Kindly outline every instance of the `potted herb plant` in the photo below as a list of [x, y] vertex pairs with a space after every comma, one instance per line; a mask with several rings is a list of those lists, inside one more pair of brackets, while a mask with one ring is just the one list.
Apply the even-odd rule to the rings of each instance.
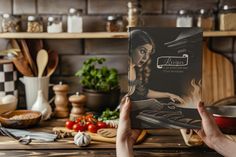
[[87, 107], [91, 110], [100, 113], [107, 108], [114, 109], [118, 104], [119, 103], [120, 91], [118, 79], [118, 75], [117, 70], [113, 68], [109, 68], [105, 66], [102, 66], [106, 59], [104, 58], [90, 58], [84, 62], [82, 67], [76, 74], [76, 76], [80, 77], [80, 82], [83, 88], [83, 92], [84, 94], [87, 98]]

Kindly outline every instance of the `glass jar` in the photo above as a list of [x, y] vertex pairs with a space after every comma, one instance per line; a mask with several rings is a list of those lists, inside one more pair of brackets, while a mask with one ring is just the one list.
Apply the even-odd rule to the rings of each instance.
[[139, 5], [137, 4], [139, 3], [132, 2], [128, 2], [128, 18], [127, 16], [128, 26], [126, 27], [134, 27], [142, 25], [143, 22], [141, 18], [141, 9]]
[[123, 32], [124, 30], [124, 24], [123, 20], [121, 16], [108, 16], [107, 18], [106, 27], [106, 31], [109, 32]]
[[212, 10], [209, 10], [201, 9], [198, 11], [197, 20], [197, 27], [198, 27], [202, 28], [205, 32], [206, 31], [214, 30], [215, 25], [214, 18]]
[[193, 17], [190, 11], [184, 10], [179, 10], [178, 15], [176, 21], [176, 27], [192, 27], [193, 25]]
[[231, 8], [227, 5], [224, 5], [222, 9], [220, 11], [218, 16], [219, 22], [219, 29], [222, 31], [229, 31], [236, 30], [236, 8]]
[[2, 32], [20, 32], [20, 18], [16, 16], [13, 16], [9, 14], [3, 14], [2, 23]]
[[58, 33], [63, 32], [62, 25], [62, 20], [61, 16], [50, 16], [48, 17], [47, 32], [50, 33]]
[[69, 11], [67, 23], [67, 26], [68, 30], [66, 30], [70, 33], [76, 32], [79, 33], [83, 32], [83, 25], [82, 10], [80, 9], [70, 8]]
[[27, 32], [36, 32], [34, 33], [39, 32], [43, 32], [43, 22], [41, 17], [32, 16], [28, 16], [27, 28]]

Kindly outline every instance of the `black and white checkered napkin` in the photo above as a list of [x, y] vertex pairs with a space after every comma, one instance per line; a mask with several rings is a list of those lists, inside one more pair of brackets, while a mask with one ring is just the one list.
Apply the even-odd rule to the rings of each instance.
[[2, 97], [6, 95], [10, 95], [9, 94], [13, 95], [17, 97], [18, 93], [17, 94], [16, 83], [17, 77], [17, 73], [14, 69], [14, 67], [12, 63], [2, 63], [4, 64], [0, 64], [0, 97]]

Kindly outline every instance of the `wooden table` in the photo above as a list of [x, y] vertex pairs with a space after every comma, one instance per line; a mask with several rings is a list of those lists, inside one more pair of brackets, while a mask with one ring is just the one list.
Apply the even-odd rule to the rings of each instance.
[[[15, 157], [38, 156], [44, 157], [47, 156], [65, 156], [94, 157], [105, 157], [109, 156], [114, 157], [116, 156], [115, 151], [115, 144], [106, 143], [100, 142], [92, 142], [89, 147], [84, 147], [80, 148], [73, 144], [73, 139], [69, 138], [61, 139], [55, 142], [45, 143], [33, 141], [30, 145], [22, 145], [15, 141], [7, 137], [0, 136], [0, 156], [5, 156], [9, 157], [13, 156]], [[142, 144], [135, 145], [135, 156], [140, 157], [146, 156], [148, 157], [152, 157], [156, 156], [161, 157], [201, 157], [209, 157], [213, 156], [216, 157], [220, 156], [220, 155], [206, 147], [187, 147], [184, 142], [179, 130], [164, 129], [160, 129], [155, 131], [150, 131], [150, 133]], [[35, 131], [39, 131], [52, 132], [52, 128], [55, 126], [63, 126], [65, 121], [66, 120], [53, 120], [44, 122], [38, 127], [30, 130]]]

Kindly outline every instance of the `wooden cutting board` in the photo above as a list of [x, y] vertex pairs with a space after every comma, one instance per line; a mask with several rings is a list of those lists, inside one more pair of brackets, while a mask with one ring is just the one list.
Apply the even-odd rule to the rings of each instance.
[[[91, 136], [92, 140], [96, 141], [105, 142], [112, 143], [116, 143], [116, 137], [111, 138], [107, 138], [95, 133], [92, 133], [87, 131], [86, 133], [87, 133]], [[53, 133], [54, 132], [69, 133], [69, 135], [74, 136], [75, 136], [77, 132], [76, 132], [72, 130], [70, 130], [64, 127], [54, 127], [53, 129]], [[140, 143], [144, 140], [147, 133], [147, 131], [146, 130], [142, 130], [142, 131], [137, 140], [136, 139], [136, 144]]]
[[[207, 42], [206, 40], [203, 44], [203, 58], [202, 79], [202, 99], [205, 103], [206, 105], [210, 105], [214, 102], [226, 97], [233, 96], [234, 94], [234, 74], [233, 65], [227, 58], [220, 54], [218, 54], [212, 51], [208, 48]], [[202, 145], [203, 143], [200, 137], [195, 134], [196, 133], [191, 134], [185, 129], [180, 129], [181, 133], [185, 142], [187, 146], [193, 146]]]

